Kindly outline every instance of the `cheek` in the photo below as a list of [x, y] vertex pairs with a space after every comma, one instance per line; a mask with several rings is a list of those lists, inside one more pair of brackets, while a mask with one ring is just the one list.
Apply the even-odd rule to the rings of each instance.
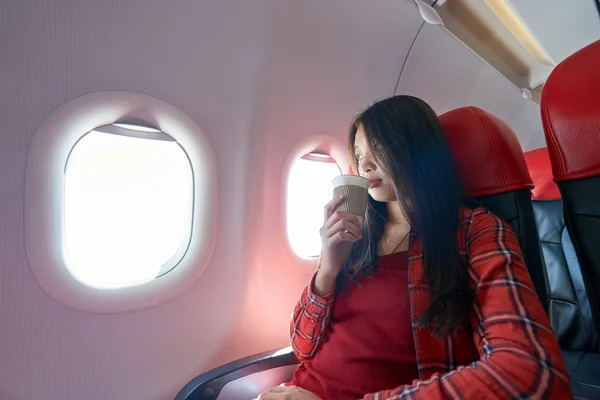
[[365, 176], [366, 175], [362, 168], [362, 164], [359, 160], [353, 167], [356, 173], [361, 176]]
[[396, 197], [395, 185], [393, 181], [390, 179], [386, 179], [385, 182], [386, 182], [385, 187], [387, 193], [391, 196]]
[[395, 186], [395, 185], [392, 179], [388, 176], [387, 175], [384, 179], [386, 186], [387, 187], [388, 187], [392, 190], [394, 190]]

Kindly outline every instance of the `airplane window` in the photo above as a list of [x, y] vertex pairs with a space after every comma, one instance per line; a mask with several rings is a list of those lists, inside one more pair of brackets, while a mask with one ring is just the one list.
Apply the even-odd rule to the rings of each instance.
[[75, 278], [86, 285], [98, 288], [117, 288], [131, 286], [146, 282], [170, 271], [182, 258], [189, 245], [192, 226], [193, 180], [192, 168], [185, 151], [173, 138], [156, 129], [128, 124], [113, 124], [94, 129], [81, 138], [72, 149], [66, 163], [63, 199], [64, 215], [64, 236], [66, 265]]
[[146, 309], [178, 296], [200, 277], [208, 264], [216, 238], [218, 191], [206, 189], [218, 187], [216, 157], [209, 140], [195, 120], [172, 105], [145, 94], [123, 91], [102, 91], [81, 96], [68, 101], [50, 113], [38, 127], [29, 147], [25, 174], [24, 219], [25, 246], [30, 268], [42, 289], [56, 301], [66, 306], [86, 312], [111, 314]]
[[331, 200], [333, 191], [332, 179], [341, 174], [340, 166], [328, 155], [314, 152], [299, 158], [292, 163], [287, 184], [286, 206], [287, 234], [291, 248], [298, 257], [306, 259], [320, 256], [321, 248], [321, 242], [319, 230], [323, 223], [323, 208]]

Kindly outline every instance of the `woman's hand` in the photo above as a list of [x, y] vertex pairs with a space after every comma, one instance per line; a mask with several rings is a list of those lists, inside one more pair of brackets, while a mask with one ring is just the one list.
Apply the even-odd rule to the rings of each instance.
[[321, 265], [315, 279], [315, 284], [313, 290], [316, 294], [322, 296], [331, 292], [335, 285], [335, 280], [351, 250], [352, 244], [362, 238], [360, 222], [355, 214], [336, 210], [343, 203], [344, 196], [338, 196], [325, 206], [324, 224], [320, 231], [322, 243]]
[[323, 400], [313, 393], [303, 389], [296, 386], [279, 386], [270, 389], [259, 395], [258, 400]]

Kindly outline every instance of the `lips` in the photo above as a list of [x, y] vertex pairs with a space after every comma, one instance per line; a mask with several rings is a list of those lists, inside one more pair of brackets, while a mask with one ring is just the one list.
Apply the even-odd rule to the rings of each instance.
[[380, 185], [382, 181], [381, 179], [376, 179], [374, 180], [369, 180], [370, 186], [369, 184], [369, 189], [372, 189]]

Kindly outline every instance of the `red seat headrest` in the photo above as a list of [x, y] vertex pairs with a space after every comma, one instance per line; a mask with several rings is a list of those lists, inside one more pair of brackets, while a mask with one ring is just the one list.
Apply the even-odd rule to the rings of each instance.
[[513, 131], [504, 121], [489, 113], [476, 107], [464, 107], [447, 112], [439, 117], [442, 127], [445, 132], [459, 172], [466, 188], [473, 197], [485, 196], [523, 189], [531, 189], [533, 186], [518, 138]]
[[527, 152], [524, 155], [531, 178], [535, 187], [532, 191], [532, 199], [537, 200], [551, 200], [560, 199], [561, 195], [558, 187], [553, 180], [549, 153], [547, 148], [542, 148]]
[[542, 117], [546, 139], [551, 159], [554, 178], [556, 182], [590, 177], [600, 175], [600, 41], [596, 41], [567, 58], [555, 68], [546, 82], [542, 95]]

